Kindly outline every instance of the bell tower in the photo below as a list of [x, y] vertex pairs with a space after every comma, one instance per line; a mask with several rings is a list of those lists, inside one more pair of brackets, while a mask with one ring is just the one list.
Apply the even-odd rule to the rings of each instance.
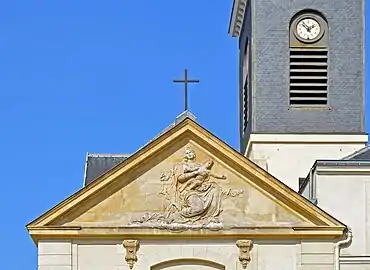
[[[364, 0], [317, 0], [313, 1], [301, 0], [288, 1], [284, 0], [234, 0], [229, 29], [229, 33], [239, 41], [239, 86], [240, 108], [240, 143], [242, 153], [288, 184], [292, 189], [299, 189], [298, 179], [306, 176], [314, 161], [318, 159], [339, 159], [350, 153], [363, 147], [367, 142], [364, 124], [365, 107], [364, 102]], [[294, 173], [290, 168], [295, 166]]]

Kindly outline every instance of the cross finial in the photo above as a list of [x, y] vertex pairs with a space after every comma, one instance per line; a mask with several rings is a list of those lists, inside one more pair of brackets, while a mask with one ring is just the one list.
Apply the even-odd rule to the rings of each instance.
[[201, 82], [199, 80], [189, 79], [188, 78], [188, 70], [186, 69], [184, 70], [185, 74], [184, 79], [178, 80], [173, 80], [174, 83], [184, 83], [185, 89], [185, 99], [184, 101], [185, 105], [184, 110], [187, 111], [188, 109], [188, 83], [197, 83]]

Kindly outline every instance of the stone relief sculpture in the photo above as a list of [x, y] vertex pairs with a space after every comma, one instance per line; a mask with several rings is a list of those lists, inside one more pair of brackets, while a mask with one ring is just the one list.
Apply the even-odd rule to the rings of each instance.
[[223, 210], [222, 205], [223, 199], [230, 197], [235, 197], [243, 193], [244, 190], [223, 189], [220, 184], [227, 179], [227, 175], [218, 175], [213, 172], [214, 161], [209, 159], [200, 164], [196, 162], [196, 152], [191, 148], [187, 148], [184, 154], [184, 158], [182, 163], [176, 165], [167, 173], [162, 172], [160, 176], [160, 182], [165, 183], [159, 194], [165, 198], [167, 202], [163, 213], [147, 213], [139, 219], [132, 222], [131, 226], [159, 228], [163, 229], [178, 230], [198, 229], [205, 228], [217, 230], [225, 228], [219, 220], [219, 216]]
[[139, 248], [139, 241], [137, 240], [124, 240], [123, 243], [123, 245], [126, 250], [125, 260], [129, 266], [130, 269], [133, 269], [134, 264], [136, 263], [138, 259], [137, 256], [137, 251]]
[[239, 261], [244, 269], [246, 269], [247, 266], [251, 260], [250, 256], [250, 252], [252, 248], [253, 244], [253, 241], [251, 240], [238, 240], [236, 243], [236, 245], [239, 249]]

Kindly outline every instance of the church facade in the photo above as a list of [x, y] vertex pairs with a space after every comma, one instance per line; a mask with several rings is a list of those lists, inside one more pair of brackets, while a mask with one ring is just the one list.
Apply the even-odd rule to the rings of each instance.
[[291, 270], [370, 270], [370, 157], [364, 125], [364, 2], [359, 0], [272, 1], [252, 0], [234, 0], [229, 29], [230, 34], [239, 40], [240, 62], [239, 75], [241, 151], [236, 151], [196, 122], [195, 117], [187, 111], [180, 115], [173, 124], [135, 153], [128, 155], [111, 155], [87, 154], [84, 187], [27, 225], [30, 236], [38, 248], [38, 270], [120, 270], [127, 269], [170, 270], [210, 269]]

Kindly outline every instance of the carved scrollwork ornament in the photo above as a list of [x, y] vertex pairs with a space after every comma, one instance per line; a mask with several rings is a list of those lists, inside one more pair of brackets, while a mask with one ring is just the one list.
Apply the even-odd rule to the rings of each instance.
[[238, 240], [237, 242], [236, 240], [236, 245], [239, 249], [239, 261], [244, 269], [246, 269], [247, 266], [251, 260], [250, 252], [253, 246], [253, 241], [251, 240]]
[[137, 256], [137, 252], [139, 248], [139, 240], [124, 240], [123, 243], [123, 247], [125, 248], [126, 252], [125, 259], [130, 269], [133, 269], [134, 264], [136, 263], [138, 259]]

